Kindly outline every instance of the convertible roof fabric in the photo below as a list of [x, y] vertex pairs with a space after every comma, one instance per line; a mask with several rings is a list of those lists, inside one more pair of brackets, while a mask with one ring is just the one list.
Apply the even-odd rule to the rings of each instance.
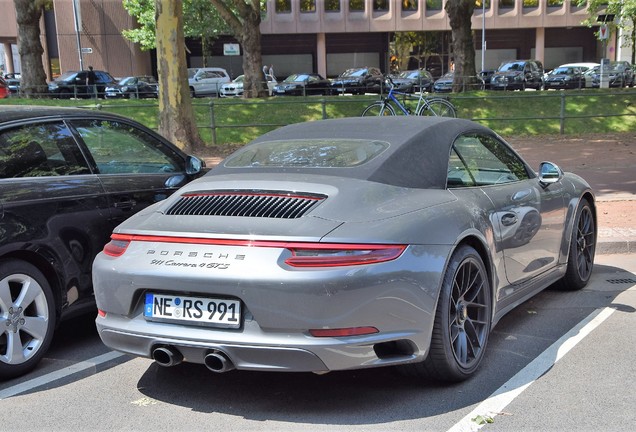
[[384, 152], [361, 166], [343, 168], [271, 167], [252, 167], [242, 168], [227, 167], [223, 164], [212, 170], [208, 175], [264, 172], [275, 173], [309, 173], [367, 180], [402, 187], [444, 189], [446, 184], [449, 156], [451, 147], [457, 136], [461, 134], [476, 132], [495, 135], [490, 129], [468, 120], [442, 117], [397, 116], [393, 117], [363, 117], [323, 120], [289, 125], [265, 134], [258, 138], [236, 153], [263, 142], [300, 139], [333, 139], [342, 138], [375, 140], [389, 142], [389, 146]]

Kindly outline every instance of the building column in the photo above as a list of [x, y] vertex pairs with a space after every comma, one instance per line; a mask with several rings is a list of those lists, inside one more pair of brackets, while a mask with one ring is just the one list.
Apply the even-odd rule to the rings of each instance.
[[536, 28], [535, 41], [535, 59], [540, 61], [545, 64], [545, 27]]
[[326, 37], [325, 33], [317, 33], [317, 44], [316, 48], [317, 56], [317, 73], [326, 78], [327, 74], [326, 53]]
[[5, 73], [14, 73], [15, 71], [15, 67], [13, 61], [13, 57], [12, 44], [8, 43], [3, 43], [3, 47], [4, 55], [5, 58], [4, 61], [6, 68]]

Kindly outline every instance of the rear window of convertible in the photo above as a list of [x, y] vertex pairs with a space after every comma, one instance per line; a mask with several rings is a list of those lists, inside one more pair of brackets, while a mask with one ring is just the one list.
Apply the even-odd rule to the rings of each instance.
[[235, 168], [261, 168], [282, 167], [325, 168], [345, 168], [363, 165], [376, 157], [389, 147], [389, 142], [372, 140], [352, 139], [299, 139], [297, 140], [284, 140], [263, 142], [246, 147], [243, 151], [232, 156], [224, 163], [224, 167]]

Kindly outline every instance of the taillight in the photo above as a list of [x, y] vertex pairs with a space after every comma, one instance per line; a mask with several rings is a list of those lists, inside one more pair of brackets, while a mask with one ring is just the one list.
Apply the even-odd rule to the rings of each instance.
[[405, 249], [405, 245], [326, 245], [317, 244], [313, 245], [291, 246], [286, 247], [292, 252], [292, 256], [285, 261], [288, 265], [295, 267], [324, 267], [347, 266], [373, 264], [392, 260], [398, 258]]
[[105, 245], [103, 252], [107, 255], [115, 257], [118, 257], [124, 254], [131, 241], [132, 237], [129, 236], [113, 235], [110, 242]]

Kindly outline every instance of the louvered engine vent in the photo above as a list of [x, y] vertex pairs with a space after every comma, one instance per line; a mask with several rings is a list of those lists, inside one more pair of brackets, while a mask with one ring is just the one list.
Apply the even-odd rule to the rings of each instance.
[[293, 193], [277, 191], [214, 191], [210, 192], [191, 193], [182, 195], [176, 203], [165, 214], [172, 215], [232, 216], [291, 219], [300, 218], [323, 200], [327, 196], [314, 194]]

